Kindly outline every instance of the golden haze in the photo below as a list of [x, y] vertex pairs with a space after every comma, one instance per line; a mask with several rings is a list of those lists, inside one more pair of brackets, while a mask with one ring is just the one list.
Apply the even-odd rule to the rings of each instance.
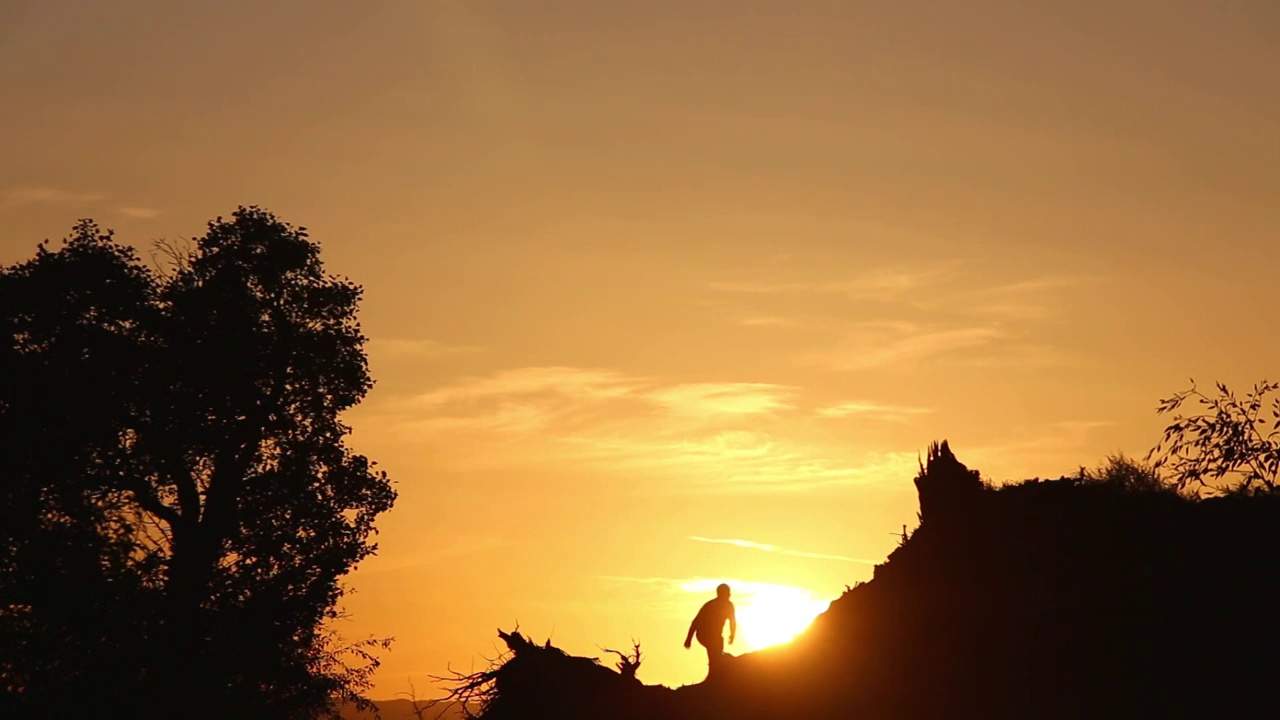
[[197, 233], [209, 216], [254, 202], [313, 230], [332, 269], [365, 284], [364, 320], [377, 388], [351, 418], [355, 443], [398, 480], [400, 504], [381, 524], [380, 552], [351, 578], [349, 635], [395, 635], [374, 695], [383, 698], [494, 653], [495, 626], [520, 628], [582, 655], [642, 642], [646, 682], [698, 681], [705, 658], [679, 647], [688, 620], [721, 578], [741, 587], [741, 649], [790, 633], [746, 611], [752, 589], [762, 608], [810, 608], [869, 575], [916, 516], [911, 478], [919, 448], [945, 435], [965, 460], [995, 479], [1060, 474], [1118, 449], [1140, 454], [1156, 440], [1155, 400], [1195, 378], [1245, 384], [1267, 375], [1280, 348], [1273, 305], [1280, 198], [1280, 11], [1272, 1], [798, 2], [444, 0], [219, 2], [21, 0], [0, 5], [1, 261], [28, 257], [38, 239], [63, 236], [77, 217], [92, 216], [136, 243]]

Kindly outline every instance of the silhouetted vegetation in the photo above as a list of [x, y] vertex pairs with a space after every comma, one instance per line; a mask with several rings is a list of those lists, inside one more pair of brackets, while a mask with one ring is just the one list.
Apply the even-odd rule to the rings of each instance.
[[1103, 464], [1095, 468], [1081, 467], [1077, 477], [1081, 481], [1101, 484], [1117, 490], [1129, 492], [1179, 492], [1177, 485], [1165, 480], [1151, 463], [1134, 459], [1122, 454], [1108, 456]]
[[1280, 497], [1266, 493], [1202, 498], [1179, 490], [1151, 465], [1120, 456], [1070, 477], [993, 486], [959, 461], [945, 442], [931, 446], [915, 481], [920, 497], [921, 523], [874, 573], [872, 580], [850, 588], [793, 643], [727, 659], [723, 669], [702, 683], [675, 689], [646, 686], [586, 658], [577, 658], [514, 634], [501, 634], [512, 653], [501, 665], [468, 680], [484, 694], [486, 719], [563, 718], [994, 718], [1271, 717], [1280, 710], [1271, 685], [1280, 663], [1280, 619], [1267, 605], [1280, 586]]
[[613, 650], [604, 651], [620, 656], [616, 671], [605, 668], [598, 659], [572, 656], [548, 643], [538, 646], [516, 630], [509, 633], [499, 630], [498, 634], [508, 647], [509, 653], [495, 661], [492, 667], [479, 672], [438, 679], [452, 682], [453, 688], [448, 700], [468, 709], [470, 717], [498, 718], [515, 717], [563, 718], [592, 717], [640, 717], [631, 713], [642, 709], [650, 714], [646, 717], [666, 717], [655, 697], [669, 698], [672, 691], [667, 688], [643, 685], [635, 676], [641, 660], [639, 645], [635, 643], [630, 653]]
[[[1255, 385], [1244, 398], [1239, 398], [1222, 383], [1216, 383], [1217, 396], [1206, 395], [1195, 386], [1161, 401], [1158, 411], [1162, 414], [1174, 413], [1173, 422], [1167, 427], [1162, 441], [1151, 453], [1157, 468], [1167, 467], [1177, 488], [1195, 491], [1207, 490], [1212, 493], [1233, 493], [1276, 492], [1280, 481], [1280, 392], [1280, 383], [1264, 381]], [[1193, 402], [1197, 405], [1196, 412], [1185, 415], [1179, 412]]]
[[375, 641], [346, 643], [325, 627], [336, 616], [341, 577], [372, 551], [373, 522], [396, 498], [386, 476], [346, 447], [340, 414], [360, 401], [371, 386], [356, 313], [361, 288], [325, 272], [318, 248], [304, 232], [257, 208], [240, 208], [228, 219], [217, 219], [184, 249], [169, 247], [155, 268], [90, 221], [82, 221], [58, 249], [42, 243], [33, 259], [0, 270], [0, 670], [6, 717], [173, 716], [209, 718], [313, 718], [331, 709], [334, 698], [354, 700], [366, 686]]
[[[356, 313], [360, 287], [327, 274], [307, 234], [256, 208], [242, 208], [184, 248], [162, 246], [163, 268], [155, 268], [87, 220], [57, 250], [41, 244], [34, 258], [0, 272], [0, 717], [69, 717], [316, 718], [346, 705], [348, 716], [368, 716], [362, 699], [382, 641], [345, 641], [332, 631], [343, 575], [372, 551], [373, 520], [396, 499], [387, 477], [346, 447], [340, 414], [361, 400], [371, 385]], [[617, 669], [500, 631], [511, 653], [483, 672], [456, 676], [453, 696], [443, 703], [401, 702], [405, 714], [480, 712], [486, 719], [569, 718], [1266, 717], [1280, 712], [1270, 687], [1280, 663], [1280, 619], [1268, 604], [1280, 586], [1280, 397], [1280, 384], [1263, 382], [1241, 399], [1220, 384], [1213, 398], [1193, 387], [1160, 403], [1160, 413], [1175, 413], [1161, 444], [1142, 462], [1119, 455], [1070, 477], [994, 486], [958, 460], [945, 441], [931, 445], [916, 477], [921, 520], [867, 582], [851, 587], [792, 644], [719, 661], [709, 681], [675, 690], [639, 682], [640, 648], [617, 652]]]

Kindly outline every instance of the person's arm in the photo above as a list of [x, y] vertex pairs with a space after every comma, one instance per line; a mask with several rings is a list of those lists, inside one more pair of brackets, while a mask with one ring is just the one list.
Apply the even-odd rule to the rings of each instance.
[[706, 610], [706, 606], [704, 605], [695, 616], [689, 628], [684, 645], [686, 649], [690, 648], [696, 630], [699, 625], [704, 613]]
[[736, 614], [734, 606], [731, 602], [729, 605], [729, 624], [730, 628], [729, 641], [728, 639], [729, 644], [733, 644], [736, 636], [736, 631], [737, 627], [736, 622]]

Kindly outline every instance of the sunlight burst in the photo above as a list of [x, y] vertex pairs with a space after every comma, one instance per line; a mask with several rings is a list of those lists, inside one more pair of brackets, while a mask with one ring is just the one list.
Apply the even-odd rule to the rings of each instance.
[[[769, 583], [729, 580], [739, 628], [738, 641], [729, 650], [735, 653], [748, 652], [788, 642], [807, 628], [817, 616], [828, 608], [829, 602], [817, 597], [804, 588]], [[682, 585], [683, 590], [703, 594], [714, 591], [720, 580], [704, 579]]]

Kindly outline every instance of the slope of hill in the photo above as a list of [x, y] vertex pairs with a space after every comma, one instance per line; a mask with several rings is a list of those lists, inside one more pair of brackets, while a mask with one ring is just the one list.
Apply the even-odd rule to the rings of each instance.
[[488, 719], [561, 718], [940, 718], [1277, 717], [1280, 705], [1272, 687], [1280, 662], [1280, 615], [1273, 605], [1280, 584], [1280, 498], [1272, 496], [1189, 500], [1170, 491], [1077, 479], [1026, 482], [997, 488], [986, 486], [943, 445], [933, 447], [917, 480], [922, 522], [867, 582], [848, 590], [793, 643], [734, 658], [706, 682], [676, 689], [646, 685], [593, 662], [530, 642], [518, 634], [503, 635], [514, 654], [505, 664], [476, 679]]

